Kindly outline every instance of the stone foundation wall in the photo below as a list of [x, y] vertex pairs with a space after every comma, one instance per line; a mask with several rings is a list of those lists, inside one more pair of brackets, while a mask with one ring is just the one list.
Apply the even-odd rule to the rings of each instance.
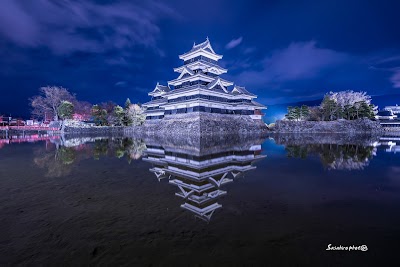
[[275, 123], [274, 132], [285, 133], [343, 133], [350, 134], [371, 132], [374, 133], [380, 133], [384, 131], [378, 121], [372, 121], [368, 119], [357, 119], [359, 120], [354, 120], [320, 121], [287, 121], [279, 120]]
[[62, 125], [61, 128], [61, 132], [64, 134], [110, 134], [121, 133], [121, 135], [124, 131], [124, 127], [112, 126], [92, 126], [85, 123], [79, 121], [69, 120], [65, 120]]
[[197, 113], [177, 114], [173, 116], [167, 116], [161, 120], [147, 121], [143, 126], [129, 127], [125, 127], [125, 134], [142, 135], [160, 135], [167, 136], [171, 135], [178, 136], [191, 136], [208, 135], [231, 134], [235, 135], [252, 134], [261, 134], [266, 133], [268, 129], [263, 121], [259, 120], [253, 120], [248, 116], [202, 113], [202, 112]]

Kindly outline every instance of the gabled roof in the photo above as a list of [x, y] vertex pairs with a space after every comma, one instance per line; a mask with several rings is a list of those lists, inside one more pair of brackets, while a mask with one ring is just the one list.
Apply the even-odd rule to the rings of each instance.
[[190, 74], [192, 76], [195, 74], [191, 69], [185, 66], [184, 65], [181, 73], [177, 79], [181, 79], [186, 73]]
[[214, 54], [216, 54], [211, 45], [207, 36], [206, 41], [205, 41], [201, 43], [196, 45], [194, 42], [193, 47], [189, 52], [191, 52], [202, 49], [206, 50]]
[[196, 45], [194, 42], [192, 49], [185, 53], [180, 55], [179, 58], [184, 60], [190, 55], [194, 53], [203, 51], [204, 52], [208, 53], [210, 57], [216, 60], [221, 59], [222, 57], [222, 55], [220, 55], [216, 54], [212, 47], [208, 37], [207, 37], [206, 41]]
[[267, 109], [267, 107], [253, 100], [252, 101], [251, 103], [255, 106], [259, 107], [263, 109]]
[[227, 93], [228, 93], [227, 89], [225, 87], [222, 83], [221, 79], [219, 77], [213, 80], [213, 81], [209, 83], [207, 87], [209, 88], [207, 89], [212, 89], [214, 87], [218, 85]]
[[160, 106], [158, 105], [163, 104], [167, 102], [167, 100], [163, 98], [161, 99], [152, 100], [142, 104], [142, 106]]
[[157, 82], [156, 86], [152, 92], [152, 93], [161, 92], [169, 92], [170, 90], [171, 89], [167, 86], [161, 85]]
[[253, 94], [246, 90], [245, 87], [243, 87], [235, 85], [231, 92], [233, 94], [243, 94], [251, 96], [257, 96]]
[[200, 59], [200, 60], [195, 61], [186, 65], [185, 65], [175, 68], [174, 69], [175, 72], [182, 72], [184, 67], [186, 67], [190, 69], [202, 66], [201, 70], [202, 69], [211, 68], [215, 68], [219, 70], [221, 73], [225, 73], [229, 70], [223, 68], [220, 66], [216, 64]]

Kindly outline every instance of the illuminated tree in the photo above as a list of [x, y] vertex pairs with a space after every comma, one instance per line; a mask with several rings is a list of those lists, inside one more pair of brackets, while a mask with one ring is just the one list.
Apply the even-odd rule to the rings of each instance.
[[71, 102], [67, 101], [62, 101], [57, 110], [60, 118], [64, 120], [65, 119], [71, 119], [73, 115], [74, 111], [74, 106]]
[[60, 118], [58, 109], [62, 102], [65, 101], [73, 102], [75, 99], [75, 95], [70, 93], [66, 88], [55, 86], [48, 86], [39, 88], [40, 95], [32, 97], [30, 100], [30, 104], [33, 108], [32, 112], [32, 116], [44, 118], [48, 115], [52, 116], [56, 121]]

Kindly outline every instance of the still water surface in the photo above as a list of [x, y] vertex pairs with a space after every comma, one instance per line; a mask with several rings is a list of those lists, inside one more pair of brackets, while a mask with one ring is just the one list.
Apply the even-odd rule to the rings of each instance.
[[[320, 265], [324, 266], [347, 265], [398, 265], [397, 257], [400, 243], [400, 139], [395, 137], [377, 138], [343, 138], [332, 136], [275, 136], [265, 139], [234, 139], [225, 137], [197, 140], [138, 139], [123, 137], [64, 137], [52, 136], [37, 142], [21, 142], [38, 140], [3, 140], [0, 144], [0, 265], [63, 265], [68, 266], [91, 265], [246, 265], [299, 266]], [[367, 245], [368, 251], [327, 251], [328, 244], [335, 246]]]

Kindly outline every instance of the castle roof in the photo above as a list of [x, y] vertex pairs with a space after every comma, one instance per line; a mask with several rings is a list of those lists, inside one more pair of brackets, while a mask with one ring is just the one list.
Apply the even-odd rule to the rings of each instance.
[[251, 93], [244, 88], [246, 87], [243, 87], [235, 85], [231, 92], [233, 94], [243, 94], [251, 96], [256, 96], [256, 95]]
[[147, 94], [152, 96], [154, 95], [158, 95], [166, 93], [170, 91], [170, 88], [168, 86], [160, 85], [158, 81], [155, 87], [152, 92], [151, 92]]
[[196, 45], [195, 42], [191, 50], [179, 56], [179, 58], [184, 59], [184, 61], [186, 57], [197, 52], [201, 52], [202, 51], [208, 53], [209, 55], [218, 59], [222, 58], [222, 55], [220, 55], [216, 54], [212, 47], [208, 38], [207, 36], [206, 41]]

